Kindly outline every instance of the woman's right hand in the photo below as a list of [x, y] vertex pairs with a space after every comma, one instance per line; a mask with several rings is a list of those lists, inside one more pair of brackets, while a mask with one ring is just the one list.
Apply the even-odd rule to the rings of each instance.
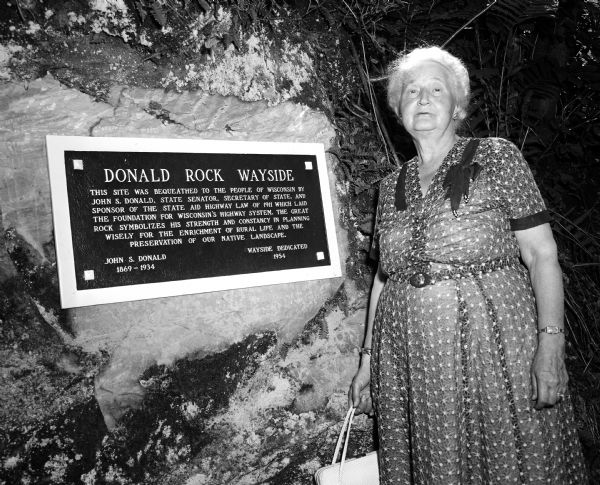
[[348, 406], [357, 408], [355, 414], [365, 413], [369, 415], [373, 415], [373, 409], [370, 391], [370, 359], [363, 359], [363, 360], [359, 369], [353, 379], [348, 394]]

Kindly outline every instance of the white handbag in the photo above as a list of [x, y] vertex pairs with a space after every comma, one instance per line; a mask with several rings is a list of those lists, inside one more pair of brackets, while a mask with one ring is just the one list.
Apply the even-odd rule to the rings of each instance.
[[[316, 485], [379, 485], [379, 473], [377, 452], [373, 451], [361, 457], [346, 460], [346, 455], [350, 433], [351, 424], [355, 413], [355, 408], [351, 407], [347, 413], [337, 443], [331, 465], [325, 466], [317, 470], [315, 474]], [[340, 462], [336, 463], [344, 435], [346, 429], [342, 458]]]

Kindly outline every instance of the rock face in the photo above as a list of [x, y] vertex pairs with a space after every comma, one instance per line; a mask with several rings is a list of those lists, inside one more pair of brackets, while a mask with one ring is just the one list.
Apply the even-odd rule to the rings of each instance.
[[[113, 89], [108, 103], [97, 103], [84, 94], [63, 87], [50, 76], [28, 84], [6, 84], [0, 87], [0, 202], [4, 227], [12, 228], [45, 258], [53, 260], [51, 206], [44, 135], [116, 136], [305, 142], [321, 142], [328, 148], [334, 135], [333, 128], [322, 114], [291, 102], [269, 108], [265, 102], [246, 103], [231, 97], [212, 96], [202, 93], [178, 93], [122, 87]], [[107, 424], [110, 428], [128, 407], [137, 405], [144, 395], [138, 380], [142, 372], [152, 364], [168, 364], [189, 354], [206, 355], [225, 349], [249, 335], [264, 331], [274, 332], [280, 342], [290, 341], [338, 289], [343, 279], [331, 279], [86, 307], [69, 310], [67, 315], [75, 336], [74, 343], [90, 351], [106, 348], [111, 356], [110, 364], [96, 380], [96, 393]], [[347, 255], [345, 231], [337, 224], [336, 229], [342, 264]], [[340, 210], [334, 175], [330, 168], [329, 178], [336, 218]]]

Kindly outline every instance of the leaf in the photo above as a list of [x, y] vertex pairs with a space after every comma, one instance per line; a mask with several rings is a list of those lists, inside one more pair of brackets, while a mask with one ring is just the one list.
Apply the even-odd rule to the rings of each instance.
[[319, 11], [319, 13], [323, 16], [330, 27], [334, 27], [336, 23], [333, 17], [327, 8], [324, 7], [320, 5], [318, 5]]
[[234, 43], [233, 37], [230, 33], [226, 33], [223, 35], [223, 39], [222, 42], [225, 49], [227, 49], [228, 48], [230, 44]]
[[167, 18], [162, 6], [158, 0], [155, 0], [152, 4], [151, 11], [155, 20], [161, 27], [165, 27], [167, 23]]
[[205, 12], [208, 12], [212, 9], [206, 0], [198, 0], [198, 2], [200, 6]]
[[216, 46], [219, 41], [218, 40], [216, 37], [210, 37], [204, 41], [204, 45], [207, 49], [211, 49]]
[[143, 5], [139, 2], [135, 2], [135, 6], [137, 11], [140, 18], [141, 23], [143, 24], [147, 16], [147, 13]]
[[521, 0], [503, 0], [496, 3], [490, 11], [490, 15], [499, 17], [500, 23], [506, 30], [511, 30], [516, 26], [529, 20], [551, 17], [554, 15], [557, 7], [554, 7], [552, 2], [545, 0], [528, 0], [526, 3]]

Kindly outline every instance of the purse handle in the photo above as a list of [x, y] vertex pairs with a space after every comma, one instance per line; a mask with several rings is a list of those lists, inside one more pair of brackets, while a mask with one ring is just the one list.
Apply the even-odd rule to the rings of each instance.
[[[341, 484], [343, 469], [343, 467], [346, 457], [352, 421], [356, 410], [354, 407], [350, 407], [347, 413], [341, 430], [338, 438], [332, 462], [332, 466], [336, 463], [343, 439], [344, 444], [339, 470], [339, 475], [338, 480], [339, 484]], [[343, 438], [345, 433], [345, 439]]]

